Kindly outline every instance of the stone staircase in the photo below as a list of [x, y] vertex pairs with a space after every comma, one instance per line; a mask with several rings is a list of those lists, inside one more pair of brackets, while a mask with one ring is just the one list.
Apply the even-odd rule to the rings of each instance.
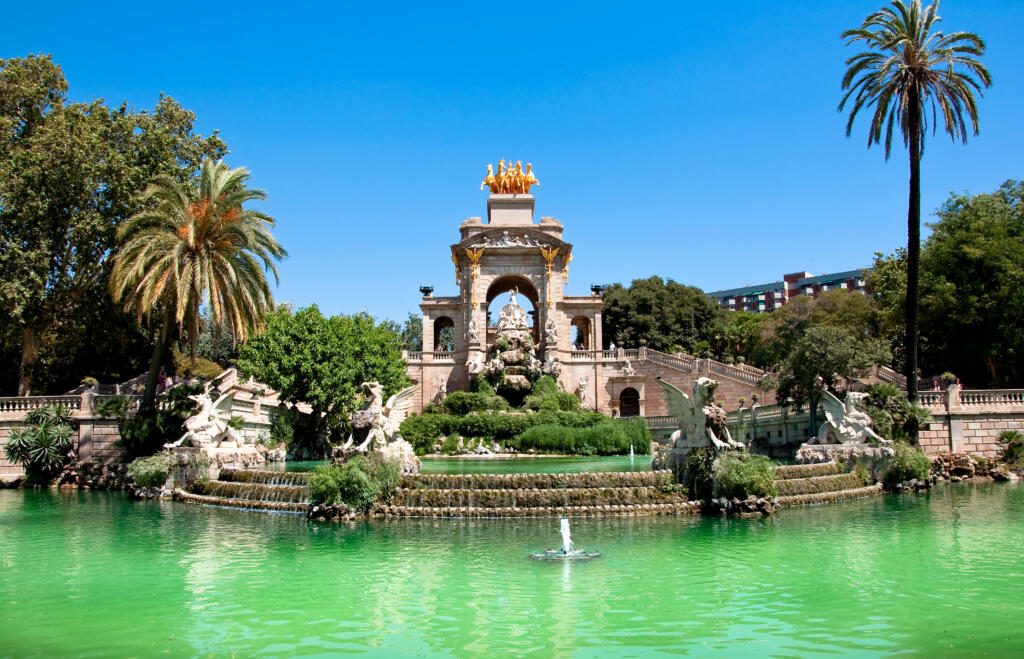
[[806, 505], [853, 499], [881, 494], [883, 490], [881, 484], [866, 485], [862, 479], [854, 473], [840, 470], [835, 461], [817, 464], [779, 466], [775, 470], [777, 494], [776, 501], [783, 507]]

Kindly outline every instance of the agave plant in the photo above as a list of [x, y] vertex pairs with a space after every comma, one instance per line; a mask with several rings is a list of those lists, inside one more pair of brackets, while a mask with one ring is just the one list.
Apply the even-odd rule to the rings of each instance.
[[30, 411], [25, 418], [26, 425], [12, 429], [5, 450], [6, 456], [9, 461], [21, 464], [24, 468], [28, 479], [34, 482], [47, 483], [57, 476], [66, 464], [73, 439], [73, 421], [70, 410], [66, 407], [57, 405], [44, 407]]

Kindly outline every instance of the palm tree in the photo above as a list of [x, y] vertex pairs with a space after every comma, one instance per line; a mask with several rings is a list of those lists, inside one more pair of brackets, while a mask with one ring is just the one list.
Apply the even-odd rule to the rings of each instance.
[[944, 33], [932, 30], [939, 21], [937, 2], [922, 8], [920, 0], [892, 0], [890, 5], [867, 17], [859, 28], [845, 31], [842, 36], [848, 46], [863, 41], [868, 50], [848, 58], [841, 88], [847, 91], [839, 105], [840, 112], [852, 100], [846, 132], [848, 138], [859, 111], [874, 106], [868, 137], [868, 146], [884, 141], [885, 157], [890, 155], [894, 129], [897, 123], [909, 152], [910, 172], [908, 223], [906, 322], [906, 369], [908, 398], [913, 402], [917, 396], [918, 291], [920, 245], [920, 165], [930, 114], [933, 135], [940, 120], [952, 140], [967, 141], [968, 127], [965, 118], [969, 118], [974, 135], [978, 135], [978, 114], [974, 93], [991, 84], [990, 74], [976, 58], [984, 54], [985, 44], [981, 38], [970, 32]]
[[141, 321], [160, 316], [156, 344], [149, 368], [141, 407], [149, 412], [154, 408], [157, 376], [173, 340], [185, 328], [192, 348], [199, 333], [200, 307], [205, 305], [215, 325], [227, 327], [234, 338], [242, 341], [262, 328], [264, 318], [274, 305], [265, 273], [268, 269], [278, 279], [275, 263], [287, 254], [269, 232], [276, 222], [264, 213], [243, 207], [247, 202], [266, 199], [265, 192], [245, 187], [250, 175], [246, 168], [231, 169], [224, 163], [207, 159], [202, 164], [198, 185], [183, 185], [167, 175], [156, 178], [142, 196], [147, 208], [129, 219], [118, 229], [119, 251], [115, 256], [110, 283], [111, 296]]

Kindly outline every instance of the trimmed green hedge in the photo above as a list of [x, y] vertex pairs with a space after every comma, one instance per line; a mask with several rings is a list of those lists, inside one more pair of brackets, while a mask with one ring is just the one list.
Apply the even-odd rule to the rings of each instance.
[[464, 416], [474, 412], [499, 411], [507, 410], [510, 406], [505, 399], [495, 394], [490, 394], [483, 392], [477, 393], [457, 391], [449, 394], [445, 397], [441, 406], [445, 413], [458, 416]]
[[544, 411], [535, 413], [513, 414], [485, 413], [457, 416], [445, 414], [424, 414], [408, 418], [401, 424], [400, 435], [412, 444], [418, 453], [430, 452], [440, 436], [449, 437], [455, 434], [471, 439], [481, 438], [498, 441], [504, 445], [522, 451], [530, 450], [569, 454], [577, 453], [607, 455], [628, 453], [631, 443], [637, 455], [649, 453], [651, 437], [646, 422], [641, 418], [612, 420], [595, 411]]

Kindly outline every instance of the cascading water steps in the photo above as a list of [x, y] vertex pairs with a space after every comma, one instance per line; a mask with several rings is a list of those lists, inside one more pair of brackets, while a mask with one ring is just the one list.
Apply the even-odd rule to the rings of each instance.
[[[674, 484], [671, 471], [611, 472], [508, 474], [420, 474], [404, 477], [390, 502], [374, 507], [373, 515], [404, 517], [521, 517], [635, 515], [687, 515], [700, 513], [700, 502], [687, 500], [682, 487]], [[303, 513], [308, 511], [308, 474], [303, 472], [255, 471], [223, 469], [217, 480], [201, 481], [175, 493], [177, 500], [206, 505]], [[775, 471], [778, 503], [786, 507], [858, 498], [880, 494], [883, 490], [880, 484], [867, 485], [854, 473], [842, 471], [835, 462], [821, 464], [780, 466]]]
[[835, 461], [818, 464], [780, 466], [775, 469], [777, 496], [776, 501], [783, 507], [806, 505], [853, 499], [882, 494], [882, 484], [867, 484], [853, 472], [843, 472]]
[[[503, 517], [629, 515], [672, 515], [695, 514], [700, 511], [699, 503], [688, 501], [681, 486], [675, 485], [670, 471], [606, 472], [539, 474], [419, 474], [405, 477], [390, 501], [375, 508], [373, 514], [381, 516], [420, 517]], [[301, 512], [308, 511], [308, 474], [301, 472], [252, 471], [224, 469], [216, 480], [195, 482], [187, 491], [177, 490], [176, 499], [192, 503], [254, 509]]]

